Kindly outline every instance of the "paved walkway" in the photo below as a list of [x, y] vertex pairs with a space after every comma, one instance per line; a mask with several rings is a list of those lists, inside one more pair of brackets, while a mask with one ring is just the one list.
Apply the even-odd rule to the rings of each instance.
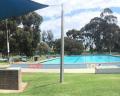
[[[26, 68], [22, 68], [22, 70], [21, 68], [22, 72], [29, 72], [30, 73], [41, 72], [54, 73], [60, 73], [60, 70], [58, 69], [32, 69], [28, 68], [30, 69]], [[64, 73], [95, 73], [95, 69], [64, 69]]]
[[10, 66], [11, 65], [0, 65], [0, 68], [6, 68]]

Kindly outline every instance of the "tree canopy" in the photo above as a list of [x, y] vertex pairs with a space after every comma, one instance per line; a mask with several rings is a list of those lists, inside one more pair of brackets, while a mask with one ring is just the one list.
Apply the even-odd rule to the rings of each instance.
[[87, 39], [87, 37], [90, 38], [89, 42], [93, 41], [92, 42], [92, 45], [90, 42], [89, 44], [93, 46], [94, 43], [96, 48], [96, 49], [98, 52], [102, 52], [105, 48], [106, 49], [110, 51], [115, 49], [116, 36], [115, 35], [116, 33], [120, 34], [120, 29], [118, 25], [117, 24], [117, 17], [112, 14], [113, 13], [111, 9], [108, 8], [104, 9], [100, 16], [101, 17], [96, 17], [92, 19], [91, 20], [89, 23], [84, 26], [84, 28], [81, 28], [85, 30], [81, 30], [84, 34]]
[[[65, 54], [73, 55], [77, 55], [81, 54], [83, 50], [83, 46], [82, 43], [74, 39], [68, 38], [70, 37], [65, 37], [64, 39], [65, 45], [64, 46]], [[55, 39], [55, 44], [54, 49], [56, 53], [60, 53], [61, 49], [61, 39], [57, 39], [56, 41]]]
[[9, 19], [8, 18], [7, 24], [8, 28], [6, 29], [6, 22], [5, 20], [1, 20], [0, 23], [0, 38], [1, 36], [0, 41], [0, 52], [5, 53], [7, 52], [7, 46], [6, 42], [7, 44], [6, 37], [7, 39], [6, 35], [6, 31], [7, 29], [9, 33], [10, 50], [11, 53], [22, 53], [28, 56], [32, 56], [34, 51], [35, 51], [40, 40], [40, 29], [39, 27], [43, 20], [41, 16], [34, 12], [33, 12], [31, 13], [30, 13], [26, 15], [19, 17], [13, 17]]

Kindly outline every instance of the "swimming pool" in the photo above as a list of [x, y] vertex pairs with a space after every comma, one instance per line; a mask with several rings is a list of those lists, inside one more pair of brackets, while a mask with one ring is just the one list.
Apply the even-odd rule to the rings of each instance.
[[[65, 56], [64, 59], [64, 68], [69, 69], [74, 69], [85, 68], [89, 68], [93, 67], [97, 65], [97, 66], [99, 65], [104, 67], [108, 66], [106, 67], [112, 67], [110, 66], [115, 67], [120, 67], [120, 58], [119, 56], [105, 55], [80, 55], [76, 56]], [[50, 69], [55, 68], [55, 69], [60, 67], [60, 58], [53, 58], [55, 59], [50, 59], [49, 61], [49, 59], [43, 62], [42, 61], [43, 67], [43, 68], [48, 69]]]
[[[81, 55], [77, 56], [65, 56], [64, 59], [64, 64], [76, 64], [91, 63], [98, 63], [96, 64], [101, 63], [115, 63], [120, 62], [120, 57], [119, 56], [105, 55]], [[41, 63], [44, 64], [60, 64], [60, 58], [56, 58], [56, 59], [47, 60], [47, 61]]]
[[[117, 68], [115, 67], [119, 68], [118, 67], [120, 68], [120, 56], [104, 55], [76, 55], [78, 56], [74, 55], [76, 56], [64, 56], [64, 68], [67, 69], [74, 69], [89, 68], [95, 68], [96, 66], [111, 68]], [[34, 67], [41, 69], [59, 69], [60, 67], [60, 57], [57, 58], [49, 59], [48, 59], [39, 63], [35, 64], [12, 64], [11, 67], [15, 67], [26, 68], [36, 68]]]

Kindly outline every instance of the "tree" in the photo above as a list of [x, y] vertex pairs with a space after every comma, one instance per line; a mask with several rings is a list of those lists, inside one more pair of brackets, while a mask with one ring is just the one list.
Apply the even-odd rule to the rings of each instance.
[[44, 31], [42, 33], [42, 41], [45, 42], [47, 41], [47, 33], [48, 32]]
[[[16, 32], [17, 28], [17, 25], [20, 23], [18, 22], [19, 20], [18, 21], [19, 17], [17, 18], [11, 18], [7, 20], [7, 23], [6, 22], [6, 20], [0, 20], [0, 37], [1, 35], [0, 42], [0, 52], [5, 53], [7, 53], [7, 32], [5, 31], [8, 31], [9, 37], [10, 40], [10, 35], [14, 34]], [[7, 25], [7, 29], [6, 27], [6, 23]]]
[[50, 30], [47, 31], [48, 37], [47, 35], [48, 41], [48, 42], [53, 41], [54, 37], [52, 31]]
[[43, 31], [42, 36], [43, 43], [44, 42], [46, 42], [49, 46], [50, 47], [52, 48], [54, 39], [54, 36], [51, 30], [47, 30], [49, 31]]
[[101, 12], [100, 17], [103, 19], [107, 16], [112, 14], [113, 13], [111, 9], [110, 8], [106, 8]]
[[113, 13], [111, 9], [107, 8], [105, 8], [101, 14], [102, 14], [101, 17], [102, 18], [108, 23], [106, 27], [104, 33], [104, 38], [105, 36], [104, 41], [106, 46], [107, 44], [107, 49], [109, 49], [111, 55], [111, 51], [114, 47], [114, 41], [115, 43], [114, 38], [115, 40], [114, 35], [114, 34], [117, 30], [118, 31], [119, 26], [118, 28], [117, 23], [117, 17], [113, 15]]
[[115, 33], [119, 33], [120, 28], [117, 25], [117, 17], [111, 14], [113, 13], [111, 9], [107, 8], [105, 8], [101, 14], [100, 17], [96, 17], [92, 19], [91, 20], [88, 24], [87, 24], [80, 30], [83, 34], [83, 37], [87, 40], [84, 42], [88, 42], [85, 44], [90, 47], [91, 47], [91, 45], [95, 44], [95, 45], [97, 52], [101, 52], [105, 49], [107, 48], [108, 51], [109, 49], [110, 53], [112, 49], [113, 51], [116, 40], [116, 38]]
[[[40, 42], [40, 29], [39, 27], [43, 20], [41, 16], [34, 12], [30, 13], [26, 15], [19, 17], [13, 17], [9, 19], [8, 18], [7, 24], [8, 28], [6, 29], [6, 22], [5, 20], [1, 20], [0, 23], [0, 51], [5, 53], [6, 52], [7, 52], [6, 35], [6, 31], [7, 29], [9, 33], [10, 50], [10, 52], [21, 53], [23, 53], [27, 55], [28, 56], [32, 56], [34, 51], [35, 51], [36, 48], [38, 43]], [[23, 25], [23, 27], [19, 28], [19, 25]]]
[[81, 31], [80, 31], [73, 29], [71, 30], [70, 30], [66, 33], [67, 37], [72, 38], [70, 39], [81, 40], [83, 39]]
[[92, 47], [95, 43], [96, 49], [99, 53], [100, 52], [102, 51], [103, 47], [103, 37], [102, 39], [103, 35], [103, 30], [105, 29], [106, 25], [106, 21], [98, 17], [94, 17], [96, 18], [91, 19], [91, 21], [87, 24], [84, 26], [85, 27], [80, 30], [83, 34], [83, 35], [86, 40], [85, 41], [88, 47]]
[[[19, 28], [16, 32], [16, 33], [13, 38], [14, 38], [15, 42], [13, 42], [17, 44], [14, 45], [13, 43], [13, 46], [11, 42], [11, 47], [14, 47], [12, 48], [10, 48], [17, 52], [26, 54], [28, 56], [32, 56], [33, 52], [32, 47], [32, 37], [29, 31], [25, 31], [21, 28]], [[14, 49], [13, 48], [16, 48], [16, 50]]]
[[[120, 33], [120, 29], [119, 26], [118, 26], [115, 24], [108, 24], [106, 27], [105, 31], [104, 29], [104, 38], [103, 36], [104, 40], [104, 46], [106, 46], [106, 47], [109, 51], [111, 55], [111, 52], [114, 48], [115, 50], [115, 44], [118, 44], [118, 42], [117, 42], [119, 37], [118, 37]], [[117, 37], [117, 35], [118, 35], [118, 36]]]
[[[81, 54], [84, 48], [83, 47], [82, 43], [76, 40], [66, 37], [65, 38], [65, 44], [64, 46], [65, 54], [73, 55], [71, 54], [76, 55], [77, 55]], [[55, 44], [54, 48], [55, 52], [60, 53], [61, 49], [61, 45], [60, 41], [62, 40], [58, 39], [56, 41], [55, 39]]]
[[29, 31], [32, 37], [32, 44], [33, 50], [34, 52], [36, 48], [38, 43], [40, 42], [40, 31], [39, 27], [43, 20], [43, 18], [41, 16], [34, 12], [33, 12], [31, 13], [30, 13], [27, 15], [22, 16], [22, 21], [23, 27], [25, 31]]
[[46, 54], [49, 52], [50, 52], [50, 47], [46, 44], [48, 43], [42, 42], [38, 44], [37, 49], [37, 51], [41, 54], [39, 55]]

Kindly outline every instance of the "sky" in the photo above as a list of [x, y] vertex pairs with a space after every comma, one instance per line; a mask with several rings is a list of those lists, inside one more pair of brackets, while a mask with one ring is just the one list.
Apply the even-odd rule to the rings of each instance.
[[54, 38], [60, 38], [61, 26], [61, 8], [60, 4], [63, 4], [64, 6], [64, 33], [65, 35], [68, 30], [75, 29], [80, 30], [85, 24], [89, 23], [90, 20], [95, 17], [99, 17], [101, 12], [102, 12], [104, 8], [109, 8], [113, 11], [113, 15], [117, 16], [118, 20], [118, 25], [120, 25], [120, 0], [32, 0], [43, 4], [52, 5], [48, 7], [40, 10], [35, 11], [42, 16], [44, 21], [43, 22], [40, 27], [42, 31], [52, 30], [51, 31], [53, 32], [54, 36]]

